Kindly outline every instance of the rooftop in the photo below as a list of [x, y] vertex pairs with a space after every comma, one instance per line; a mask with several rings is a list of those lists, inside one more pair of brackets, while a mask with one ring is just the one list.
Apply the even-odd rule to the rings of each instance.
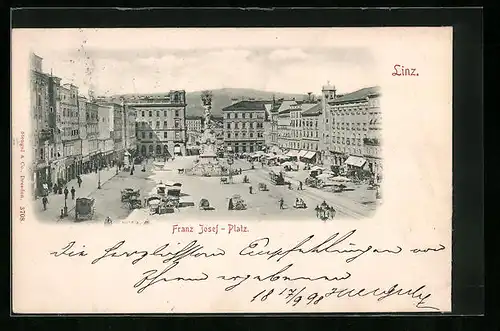
[[222, 111], [254, 111], [258, 110], [261, 111], [265, 111], [265, 106], [266, 102], [265, 101], [255, 100], [243, 100], [245, 101], [240, 101], [229, 106], [223, 108]]
[[330, 104], [334, 104], [348, 102], [357, 101], [365, 99], [371, 96], [375, 96], [380, 94], [380, 87], [378, 86], [372, 86], [374, 87], [369, 87], [358, 90], [350, 93], [344, 94], [344, 95], [329, 102]]
[[315, 104], [303, 111], [301, 114], [302, 117], [307, 116], [313, 116], [320, 115], [322, 111], [322, 106], [319, 102], [318, 104]]

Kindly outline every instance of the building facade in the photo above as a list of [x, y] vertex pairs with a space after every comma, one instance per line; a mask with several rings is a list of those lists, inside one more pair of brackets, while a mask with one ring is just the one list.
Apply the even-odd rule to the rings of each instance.
[[122, 105], [123, 109], [124, 129], [123, 128], [124, 135], [123, 140], [124, 138], [124, 148], [129, 155], [132, 156], [136, 155], [138, 151], [137, 148], [137, 135], [136, 131], [137, 125], [137, 110], [133, 107], [126, 105], [124, 102]]
[[80, 136], [80, 121], [78, 99], [78, 87], [72, 84], [65, 84], [59, 87], [60, 102], [61, 114], [62, 114], [61, 123], [63, 149], [63, 153], [66, 163], [66, 182], [67, 182], [75, 178], [79, 174], [82, 158]]
[[314, 104], [314, 105], [301, 112], [301, 136], [300, 145], [301, 151], [299, 155], [300, 158], [307, 162], [317, 162], [321, 161], [320, 138], [320, 134], [322, 123], [322, 104]]
[[[325, 138], [329, 134], [329, 143], [327, 148], [329, 152], [327, 157], [333, 165], [342, 165], [346, 164], [351, 167], [360, 168], [374, 172], [379, 172], [381, 167], [380, 154], [380, 128], [379, 124], [381, 120], [380, 108], [379, 103], [380, 91], [380, 87], [369, 87], [329, 100], [327, 108], [329, 113], [329, 131], [325, 132]], [[366, 155], [371, 155], [368, 162]]]
[[51, 106], [49, 91], [49, 85], [50, 83], [49, 76], [42, 72], [42, 58], [34, 54], [31, 54], [30, 88], [31, 114], [31, 133], [27, 140], [32, 150], [32, 156], [31, 171], [33, 175], [31, 179], [31, 184], [32, 192], [36, 195], [41, 189], [44, 183], [50, 183], [52, 175], [50, 164], [54, 156], [54, 131], [53, 118], [54, 110]]
[[132, 107], [136, 110], [136, 128], [137, 146], [138, 150], [141, 155], [162, 156], [169, 157], [175, 155], [186, 155], [186, 145], [187, 141], [186, 128], [186, 102], [185, 91], [179, 90], [160, 95], [145, 95], [123, 96], [124, 101], [127, 106]]
[[86, 103], [86, 112], [85, 116], [86, 124], [86, 135], [88, 143], [88, 154], [83, 155], [83, 162], [84, 172], [89, 172], [96, 168], [98, 164], [99, 152], [99, 120], [98, 105], [93, 101], [95, 100], [91, 100]]
[[97, 108], [98, 108], [98, 132], [99, 130], [98, 139], [98, 150], [97, 167], [100, 167], [106, 165], [110, 166], [114, 164], [114, 141], [112, 135], [113, 130], [114, 132], [114, 123], [113, 119], [114, 115], [113, 107], [110, 105], [99, 104]]
[[223, 124], [224, 140], [224, 145], [226, 149], [236, 152], [254, 152], [262, 150], [264, 146], [264, 136], [265, 106], [265, 101], [243, 100], [222, 109], [224, 120]]
[[203, 124], [203, 116], [199, 115], [193, 115], [189, 116], [186, 116], [186, 123], [187, 145], [190, 146], [194, 146], [198, 143], [200, 142], [202, 132]]

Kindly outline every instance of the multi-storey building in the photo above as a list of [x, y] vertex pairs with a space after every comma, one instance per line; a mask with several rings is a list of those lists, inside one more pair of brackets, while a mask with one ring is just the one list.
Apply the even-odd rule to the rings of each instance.
[[123, 109], [123, 113], [124, 125], [123, 131], [124, 147], [129, 156], [134, 156], [137, 152], [137, 136], [136, 132], [137, 114], [137, 110], [133, 107], [126, 105], [124, 102], [122, 105]]
[[[341, 165], [345, 164], [351, 167], [358, 168], [362, 168], [376, 172], [381, 168], [379, 144], [380, 128], [375, 120], [380, 121], [380, 109], [379, 105], [380, 87], [368, 87], [333, 99], [328, 101], [329, 121], [329, 131], [324, 133], [329, 133], [331, 139], [329, 147], [331, 163], [335, 165]], [[372, 156], [368, 163], [365, 157], [369, 152]]]
[[318, 103], [319, 104], [307, 104], [306, 109], [302, 111], [300, 115], [301, 117], [300, 123], [301, 127], [301, 132], [300, 136], [301, 138], [299, 158], [307, 162], [317, 162], [321, 160], [320, 141], [320, 127], [322, 124], [321, 119], [322, 109], [322, 105]]
[[31, 105], [31, 134], [27, 139], [32, 149], [32, 164], [31, 169], [33, 176], [31, 179], [31, 184], [32, 190], [35, 195], [40, 192], [43, 184], [51, 182], [51, 175], [50, 162], [53, 157], [54, 151], [53, 118], [54, 110], [50, 106], [49, 83], [50, 83], [49, 76], [42, 72], [42, 58], [34, 54], [31, 54], [31, 77], [30, 82], [31, 87], [30, 91]]
[[295, 100], [284, 100], [281, 104], [277, 111], [277, 135], [278, 145], [281, 150], [285, 150], [291, 148], [290, 140], [291, 136], [290, 128], [291, 124], [291, 119], [290, 114], [291, 110], [291, 106], [298, 104]]
[[65, 84], [59, 87], [61, 115], [61, 123], [63, 150], [63, 156], [65, 157], [66, 165], [66, 182], [76, 177], [80, 173], [81, 155], [81, 150], [80, 135], [78, 103], [78, 87], [72, 84]]
[[86, 122], [86, 135], [88, 143], [88, 154], [83, 156], [84, 168], [84, 172], [90, 171], [96, 168], [98, 163], [99, 145], [99, 127], [98, 129], [99, 121], [98, 104], [93, 100], [88, 101], [90, 102], [86, 102], [86, 112], [85, 116]]
[[322, 108], [321, 120], [320, 129], [320, 149], [323, 154], [323, 160], [328, 163], [330, 159], [329, 157], [330, 153], [331, 141], [331, 124], [333, 120], [333, 116], [329, 109], [329, 103], [333, 101], [337, 96], [337, 92], [335, 86], [328, 83], [322, 87], [322, 96], [321, 100]]
[[202, 129], [203, 127], [203, 117], [200, 115], [188, 115], [190, 116], [186, 116], [186, 128], [187, 142], [188, 146], [195, 146], [196, 144], [200, 142]]
[[98, 127], [98, 142], [99, 140], [98, 150], [97, 167], [107, 165], [111, 166], [114, 162], [114, 140], [112, 134], [114, 130], [114, 108], [110, 105], [100, 103], [98, 106], [98, 120], [99, 118]]
[[224, 144], [226, 149], [236, 152], [254, 152], [262, 150], [264, 146], [264, 123], [266, 115], [265, 105], [265, 101], [247, 100], [243, 100], [222, 109], [224, 120], [223, 126], [224, 134]]
[[121, 104], [113, 102], [107, 102], [105, 103], [100, 103], [100, 106], [104, 106], [108, 108], [110, 124], [110, 135], [113, 140], [113, 150], [114, 152], [112, 158], [115, 163], [119, 163], [123, 162], [125, 155], [125, 146], [126, 140], [124, 136], [125, 134], [125, 113], [124, 106]]
[[136, 123], [137, 143], [139, 151], [142, 155], [155, 155], [169, 157], [175, 155], [185, 155], [187, 138], [186, 131], [186, 94], [184, 90], [181, 90], [159, 95], [146, 95], [122, 96], [126, 105], [132, 107], [136, 110], [137, 116]]
[[270, 151], [275, 152], [279, 152], [280, 149], [278, 141], [278, 111], [280, 107], [283, 100], [281, 99], [277, 101], [273, 98], [273, 101], [272, 106], [270, 110]]
[[380, 89], [376, 88], [373, 92], [368, 95], [368, 114], [369, 118], [368, 127], [368, 132], [367, 137], [363, 139], [364, 149], [364, 155], [367, 161], [368, 168], [375, 176], [376, 180], [381, 180], [383, 168], [381, 144], [382, 132], [382, 116], [380, 106], [380, 95], [381, 97]]
[[89, 146], [89, 142], [87, 138], [87, 103], [88, 101], [86, 97], [82, 96], [78, 96], [79, 125], [79, 141], [82, 158], [81, 157], [82, 165], [82, 172], [84, 173], [87, 166], [90, 161], [89, 154], [90, 149]]

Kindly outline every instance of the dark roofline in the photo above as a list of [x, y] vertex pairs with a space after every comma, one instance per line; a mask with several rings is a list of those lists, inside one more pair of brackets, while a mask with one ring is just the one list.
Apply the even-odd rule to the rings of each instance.
[[[238, 102], [223, 108], [222, 107], [222, 112], [229, 111], [266, 111], [265, 106], [266, 103], [260, 100], [243, 100]], [[241, 108], [237, 107], [241, 105]]]
[[329, 104], [340, 104], [344, 103], [360, 101], [364, 100], [368, 97], [372, 97], [381, 95], [379, 86], [374, 86], [365, 88], [349, 93], [348, 93], [329, 102]]

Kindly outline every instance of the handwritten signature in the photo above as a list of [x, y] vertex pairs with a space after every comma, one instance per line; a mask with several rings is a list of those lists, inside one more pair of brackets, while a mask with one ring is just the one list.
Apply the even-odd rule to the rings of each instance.
[[[340, 283], [351, 278], [353, 271], [335, 271], [335, 274], [315, 275], [305, 275], [304, 270], [299, 271], [293, 263], [289, 263], [272, 272], [262, 274], [250, 273], [211, 276], [207, 271], [200, 270], [196, 271], [190, 270], [192, 274], [186, 276], [186, 270], [178, 267], [182, 260], [188, 258], [215, 258], [227, 255], [223, 248], [207, 249], [198, 241], [194, 240], [185, 245], [178, 242], [177, 244], [167, 243], [150, 250], [126, 249], [126, 240], [122, 240], [106, 248], [89, 262], [92, 266], [113, 259], [130, 259], [133, 266], [148, 257], [159, 257], [164, 267], [144, 271], [139, 279], [133, 286], [137, 293], [141, 294], [147, 289], [162, 283], [181, 282], [202, 282], [210, 280], [218, 280], [229, 284], [223, 289], [227, 292], [232, 291], [241, 285], [252, 281], [262, 283], [266, 282], [278, 284], [274, 287], [263, 290], [252, 297], [251, 302], [264, 301], [269, 297], [285, 297], [286, 304], [290, 303], [294, 306], [303, 301], [315, 305], [329, 297], [344, 298], [365, 297], [369, 296], [376, 297], [379, 302], [394, 295], [407, 296], [419, 300], [416, 304], [416, 308], [438, 309], [425, 303], [431, 297], [431, 293], [426, 292], [426, 285], [421, 285], [415, 289], [406, 289], [398, 284], [389, 287], [365, 288], [335, 287], [323, 293], [317, 292], [309, 293], [306, 285], [300, 290], [284, 286], [301, 282], [336, 282]], [[258, 238], [243, 247], [236, 255], [248, 258], [260, 256], [278, 263], [285, 257], [294, 254], [337, 254], [346, 255], [345, 263], [351, 263], [362, 256], [370, 254], [379, 256], [383, 254], [396, 255], [406, 251], [415, 254], [427, 254], [444, 250], [445, 246], [440, 244], [436, 247], [425, 247], [406, 249], [400, 246], [382, 248], [371, 245], [360, 247], [352, 242], [356, 229], [342, 234], [338, 232], [331, 235], [326, 239], [314, 242], [315, 235], [308, 236], [289, 248], [273, 247], [269, 237]], [[50, 253], [53, 257], [89, 258], [91, 254], [87, 252], [85, 245], [78, 246], [75, 241], [71, 241], [61, 249]], [[175, 274], [178, 270], [182, 275]]]

